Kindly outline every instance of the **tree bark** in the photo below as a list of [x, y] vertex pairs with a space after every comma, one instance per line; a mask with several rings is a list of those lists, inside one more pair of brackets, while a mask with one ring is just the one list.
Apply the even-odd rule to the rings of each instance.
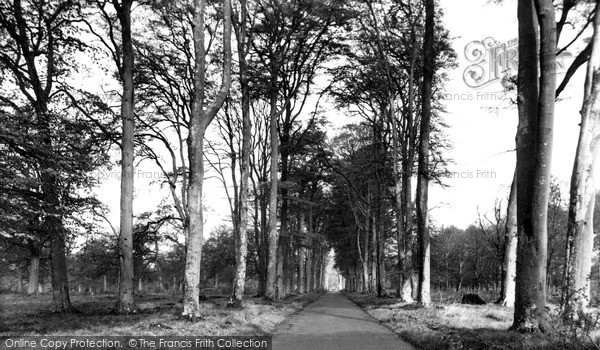
[[507, 207], [507, 215], [505, 227], [505, 236], [503, 262], [503, 266], [500, 299], [495, 303], [505, 306], [511, 307], [514, 305], [515, 293], [516, 264], [517, 246], [518, 235], [517, 224], [517, 206], [516, 202], [517, 198], [516, 191], [517, 186], [516, 173], [513, 178]]
[[228, 307], [239, 308], [242, 306], [242, 301], [245, 289], [247, 245], [248, 211], [248, 200], [250, 165], [251, 142], [250, 99], [250, 90], [248, 82], [247, 62], [246, 58], [247, 38], [247, 0], [240, 0], [241, 7], [239, 16], [240, 24], [236, 32], [238, 47], [239, 70], [242, 100], [242, 149], [241, 170], [238, 219], [236, 223], [239, 227], [235, 230], [238, 234], [236, 244], [236, 263], [232, 294], [228, 303]]
[[298, 283], [298, 293], [304, 293], [306, 292], [305, 287], [305, 274], [306, 276], [305, 269], [305, 258], [306, 250], [303, 246], [299, 251], [299, 262]]
[[268, 255], [267, 272], [266, 291], [265, 298], [272, 301], [278, 299], [277, 286], [277, 273], [279, 236], [277, 228], [277, 215], [278, 167], [278, 138], [277, 123], [278, 119], [277, 106], [277, 67], [275, 63], [271, 63], [275, 66], [271, 69], [270, 104], [270, 143], [271, 149], [270, 182], [269, 212], [268, 233]]
[[[415, 80], [416, 61], [418, 54], [418, 49], [414, 21], [411, 30], [411, 44], [412, 48], [410, 70], [409, 69], [408, 102], [405, 109], [406, 121], [406, 134], [403, 139], [402, 156], [402, 188], [401, 205], [402, 217], [405, 221], [403, 227], [403, 253], [404, 268], [402, 272], [403, 283], [401, 300], [408, 302], [413, 302], [413, 285], [415, 268], [413, 258], [413, 247], [414, 243], [413, 234], [413, 217], [412, 194], [412, 179], [414, 168], [415, 145], [417, 126], [414, 120]], [[412, 17], [412, 7], [409, 2], [409, 13], [411, 19]]]
[[[571, 181], [568, 223], [568, 258], [567, 289], [565, 293], [565, 316], [574, 318], [578, 313], [586, 310], [590, 300], [590, 283], [594, 242], [594, 233], [595, 185], [594, 180], [598, 143], [600, 139], [600, 16], [596, 15], [594, 19], [594, 31], [592, 39], [592, 51], [588, 65], [584, 91], [579, 138], [575, 158]], [[600, 9], [600, 1], [596, 1], [596, 14]]]
[[[308, 247], [306, 253], [306, 291], [308, 292], [312, 292], [313, 290], [312, 286], [313, 284], [313, 258], [314, 256], [312, 248], [312, 240], [310, 236], [307, 238], [308, 243], [307, 244]], [[307, 233], [310, 235], [310, 231]]]
[[121, 152], [121, 187], [120, 210], [119, 257], [120, 278], [118, 284], [118, 298], [114, 311], [119, 314], [136, 313], [140, 310], [135, 306], [133, 281], [134, 277], [133, 260], [133, 218], [134, 160], [134, 87], [133, 78], [134, 58], [133, 45], [131, 33], [131, 7], [134, 0], [122, 0], [120, 4], [118, 0], [113, 0], [113, 4], [117, 12], [121, 26], [122, 38], [122, 65], [119, 69], [123, 87], [123, 94], [121, 104], [122, 131]]
[[[371, 286], [370, 288], [371, 292], [376, 293], [378, 292], [378, 256], [379, 244], [377, 238], [377, 234], [375, 214], [375, 210], [371, 208], [371, 221], [370, 219], [371, 226], [370, 231], [372, 244], [371, 245]], [[371, 199], [371, 203], [374, 201]]]
[[30, 250], [31, 254], [29, 266], [29, 270], [28, 289], [27, 293], [30, 295], [39, 293], [38, 287], [39, 285], [40, 249], [32, 242], [30, 242]]
[[[518, 4], [519, 32], [519, 62], [518, 93], [519, 125], [517, 135], [517, 209], [518, 231], [517, 266], [514, 319], [512, 329], [524, 332], [551, 331], [546, 321], [546, 270], [547, 248], [547, 217], [550, 176], [556, 77], [556, 27], [554, 7], [551, 0], [522, 0]], [[537, 30], [536, 19], [539, 23], [540, 42], [539, 59], [536, 52]], [[538, 86], [537, 61], [540, 67], [539, 88]]]
[[434, 0], [425, 0], [425, 10], [426, 16], [425, 27], [424, 50], [423, 78], [422, 87], [422, 112], [420, 130], [417, 194], [417, 220], [419, 247], [419, 266], [418, 299], [419, 304], [429, 306], [431, 302], [430, 291], [430, 240], [428, 222], [428, 191], [429, 175], [430, 125], [432, 110], [432, 91], [434, 68], [434, 53], [433, 49], [434, 37], [434, 15], [435, 5]]
[[[77, 311], [71, 304], [69, 290], [65, 249], [64, 234], [61, 229], [60, 231], [52, 233], [51, 240], [51, 255], [53, 299], [53, 312], [64, 313], [72, 313]], [[63, 227], [62, 223], [58, 217], [49, 217], [46, 220], [49, 227], [54, 228]]]
[[188, 153], [190, 173], [188, 196], [189, 228], [186, 246], [186, 258], [184, 282], [184, 296], [182, 317], [194, 322], [202, 318], [199, 305], [200, 287], [200, 268], [203, 237], [203, 216], [202, 197], [204, 174], [204, 158], [203, 154], [204, 136], [207, 128], [223, 105], [229, 91], [231, 83], [231, 63], [232, 59], [231, 46], [231, 0], [223, 0], [223, 10], [224, 16], [223, 43], [224, 59], [221, 86], [215, 99], [205, 110], [205, 71], [206, 65], [205, 30], [205, 0], [194, 0], [194, 48], [196, 59], [196, 66], [194, 72], [194, 97], [188, 142]]

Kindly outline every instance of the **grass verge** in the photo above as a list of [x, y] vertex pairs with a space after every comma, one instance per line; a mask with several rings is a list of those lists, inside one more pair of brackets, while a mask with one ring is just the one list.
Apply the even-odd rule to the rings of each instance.
[[147, 295], [138, 297], [136, 303], [144, 311], [140, 314], [123, 316], [111, 314], [111, 310], [115, 303], [115, 295], [98, 295], [94, 296], [76, 295], [72, 297], [73, 305], [83, 313], [65, 315], [48, 312], [51, 301], [51, 294], [31, 297], [22, 295], [10, 294], [0, 295], [0, 338], [6, 337], [42, 335], [65, 336], [99, 335], [124, 336], [132, 335], [147, 336], [222, 336], [233, 335], [242, 336], [267, 335], [272, 333], [276, 327], [292, 314], [297, 312], [319, 297], [320, 293], [308, 293], [300, 295], [293, 295], [283, 300], [270, 303], [260, 298], [247, 298], [243, 304], [244, 308], [239, 310], [224, 308], [228, 298], [221, 296], [211, 296], [205, 301], [201, 302], [202, 313], [204, 317], [201, 321], [193, 323], [179, 319], [182, 309], [179, 295]]
[[[350, 299], [379, 321], [405, 340], [422, 349], [442, 350], [463, 349], [509, 350], [516, 349], [536, 350], [581, 349], [594, 349], [592, 345], [574, 341], [564, 336], [551, 336], [543, 334], [523, 334], [507, 330], [512, 325], [513, 309], [492, 304], [482, 305], [464, 305], [456, 303], [434, 303], [430, 308], [424, 308], [415, 304], [399, 303], [397, 299], [387, 298], [379, 298], [375, 295], [355, 293], [345, 293]], [[595, 336], [600, 336], [596, 331]]]

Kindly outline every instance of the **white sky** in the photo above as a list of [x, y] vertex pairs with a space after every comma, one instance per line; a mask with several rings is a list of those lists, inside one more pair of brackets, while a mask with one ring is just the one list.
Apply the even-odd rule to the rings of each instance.
[[[446, 131], [455, 148], [449, 153], [456, 163], [449, 170], [467, 175], [472, 174], [473, 178], [462, 178], [457, 174], [447, 180], [449, 188], [432, 187], [430, 197], [431, 215], [437, 225], [465, 227], [477, 220], [477, 206], [483, 214], [492, 210], [495, 198], [507, 198], [515, 163], [515, 152], [505, 152], [515, 148], [514, 139], [518, 118], [515, 106], [498, 111], [490, 111], [490, 107], [507, 106], [507, 102], [486, 100], [477, 93], [502, 91], [502, 86], [499, 81], [481, 89], [473, 89], [466, 85], [462, 78], [463, 71], [470, 63], [464, 56], [464, 46], [471, 42], [491, 37], [503, 43], [517, 38], [516, 0], [505, 1], [503, 5], [488, 4], [486, 0], [474, 0], [460, 1], [442, 0], [441, 5], [445, 10], [444, 22], [454, 40], [453, 46], [458, 55], [458, 68], [449, 73], [450, 80], [446, 88], [449, 93], [465, 96], [462, 100], [448, 101], [445, 121], [451, 126]], [[570, 178], [579, 129], [581, 100], [585, 73], [583, 66], [561, 95], [563, 100], [556, 104], [552, 174], [567, 186]], [[563, 75], [559, 75], [557, 81], [562, 80]], [[566, 191], [563, 198], [569, 198]]]
[[[490, 107], [507, 106], [506, 102], [481, 99], [479, 93], [502, 91], [501, 82], [495, 82], [483, 89], [473, 89], [465, 84], [462, 77], [463, 71], [469, 64], [464, 55], [464, 47], [470, 42], [491, 37], [501, 42], [506, 42], [517, 37], [516, 0], [508, 0], [502, 5], [487, 4], [487, 0], [440, 0], [445, 13], [444, 22], [454, 40], [452, 45], [458, 56], [458, 67], [449, 73], [448, 92], [466, 98], [447, 101], [445, 121], [450, 127], [445, 131], [454, 147], [447, 155], [455, 161], [450, 170], [458, 175], [446, 179], [447, 188], [432, 187], [430, 191], [430, 214], [436, 225], [465, 227], [477, 220], [477, 207], [483, 213], [490, 212], [496, 198], [507, 198], [515, 162], [515, 153], [506, 151], [514, 149], [514, 138], [517, 122], [516, 108], [512, 107], [490, 112]], [[563, 94], [563, 101], [556, 104], [553, 174], [566, 185], [569, 181], [577, 139], [583, 85], [584, 69], [580, 69]], [[205, 237], [218, 225], [229, 222], [229, 209], [222, 186], [216, 179], [208, 179], [205, 183], [205, 205], [209, 208], [205, 215]], [[144, 172], [135, 177], [135, 191], [134, 212], [139, 213], [154, 209], [168, 193], [151, 184], [152, 172], [158, 171], [146, 163], [139, 169]], [[111, 221], [118, 227], [119, 197], [119, 180], [114, 176], [105, 181], [99, 190], [100, 197], [111, 209]], [[331, 120], [332, 124], [338, 125], [359, 120]], [[345, 117], [340, 113], [332, 113], [335, 119]], [[312, 110], [315, 106], [306, 106], [306, 110]]]

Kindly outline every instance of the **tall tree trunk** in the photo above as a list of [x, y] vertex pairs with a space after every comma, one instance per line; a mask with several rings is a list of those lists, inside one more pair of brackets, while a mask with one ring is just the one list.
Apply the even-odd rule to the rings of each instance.
[[[58, 193], [58, 182], [56, 176], [53, 172], [51, 162], [43, 161], [41, 176], [42, 190], [44, 197], [44, 209], [48, 214], [44, 217], [43, 228], [50, 238], [53, 303], [52, 312], [65, 313], [79, 312], [72, 305], [70, 300], [69, 289], [65, 242], [66, 236], [63, 221], [62, 214], [59, 210], [61, 205]], [[36, 109], [40, 122], [45, 130], [50, 130], [50, 122], [46, 102], [39, 100]], [[44, 143], [50, 150], [52, 146], [52, 141], [49, 135], [45, 136]]]
[[307, 292], [311, 292], [313, 291], [312, 287], [313, 283], [313, 260], [314, 256], [312, 246], [312, 239], [310, 236], [310, 231], [308, 231], [307, 246], [306, 257], [306, 290]]
[[371, 227], [370, 231], [371, 235], [371, 270], [371, 285], [370, 289], [372, 293], [377, 293], [378, 287], [378, 252], [379, 246], [377, 238], [377, 230], [375, 224], [376, 224], [375, 215], [375, 211], [373, 208], [371, 211]]
[[370, 219], [370, 214], [368, 211], [365, 213], [365, 217], [364, 232], [365, 238], [363, 250], [363, 256], [364, 254], [363, 263], [363, 292], [367, 293], [371, 292], [371, 286], [369, 276], [369, 249], [371, 248], [369, 244], [369, 237], [370, 227], [369, 223]]
[[237, 223], [240, 226], [235, 230], [238, 234], [236, 244], [236, 264], [232, 294], [227, 306], [237, 308], [241, 307], [245, 288], [246, 270], [247, 242], [248, 212], [248, 200], [250, 165], [251, 141], [250, 100], [250, 90], [248, 82], [247, 63], [246, 59], [247, 37], [247, 4], [246, 0], [240, 0], [241, 7], [239, 16], [240, 24], [236, 31], [238, 46], [238, 50], [239, 70], [242, 99], [242, 149], [241, 170], [238, 220]]
[[379, 226], [377, 235], [378, 239], [377, 253], [378, 261], [377, 265], [378, 269], [377, 293], [379, 297], [383, 297], [387, 296], [387, 291], [385, 285], [386, 278], [385, 275], [385, 247], [383, 221], [379, 217], [378, 224]]
[[127, 314], [139, 312], [135, 304], [133, 285], [134, 272], [133, 265], [133, 200], [134, 178], [134, 93], [133, 76], [134, 56], [131, 32], [131, 8], [133, 0], [122, 0], [120, 5], [118, 0], [113, 0], [113, 4], [117, 12], [121, 26], [122, 38], [122, 65], [119, 69], [123, 86], [123, 94], [121, 104], [122, 131], [121, 152], [121, 175], [120, 222], [119, 245], [119, 257], [120, 279], [118, 285], [118, 298], [114, 311], [120, 314]]
[[40, 250], [33, 242], [30, 242], [30, 251], [31, 253], [29, 265], [29, 270], [28, 289], [27, 293], [30, 295], [38, 293], [39, 280]]
[[[67, 313], [76, 312], [78, 311], [71, 305], [69, 290], [65, 249], [65, 235], [62, 228], [57, 232], [52, 232], [51, 241], [51, 257], [52, 277], [53, 299], [53, 312]], [[55, 229], [63, 226], [60, 218], [56, 217], [46, 218], [48, 226]]]
[[305, 258], [306, 250], [303, 246], [299, 251], [299, 260], [298, 283], [298, 287], [297, 289], [298, 293], [304, 293], [306, 292], [305, 287]]
[[[411, 30], [411, 44], [412, 50], [409, 74], [408, 99], [404, 113], [406, 117], [406, 134], [403, 140], [402, 155], [402, 185], [401, 205], [402, 217], [405, 221], [403, 227], [403, 253], [404, 269], [402, 272], [403, 283], [401, 300], [408, 302], [413, 302], [413, 284], [415, 268], [413, 258], [413, 217], [412, 194], [412, 179], [414, 167], [415, 147], [415, 143], [417, 128], [414, 122], [415, 74], [418, 52], [418, 48], [414, 21]], [[409, 2], [409, 15], [412, 19], [412, 7]]]
[[420, 304], [427, 306], [431, 304], [430, 289], [430, 240], [428, 222], [428, 200], [430, 133], [430, 123], [432, 111], [432, 91], [434, 68], [434, 53], [433, 49], [434, 37], [434, 20], [435, 0], [425, 0], [425, 9], [426, 17], [425, 26], [424, 49], [423, 77], [422, 88], [422, 113], [420, 131], [417, 195], [417, 218], [419, 249], [419, 272], [418, 295], [417, 299]]
[[[281, 194], [280, 219], [280, 226], [278, 258], [277, 268], [278, 272], [278, 278], [277, 282], [278, 288], [278, 298], [280, 299], [286, 296], [287, 271], [288, 263], [289, 239], [288, 220], [289, 210], [288, 189], [283, 185], [280, 190]], [[282, 130], [283, 135], [280, 138], [281, 177], [280, 179], [281, 183], [285, 183], [288, 179], [289, 163], [289, 155], [288, 151], [289, 145], [287, 134], [287, 123], [283, 121]], [[286, 121], [290, 112], [290, 107], [286, 105]]]
[[[519, 124], [517, 138], [517, 211], [518, 229], [517, 270], [513, 329], [524, 332], [541, 331], [551, 331], [545, 320], [546, 290], [547, 227], [547, 217], [550, 176], [556, 77], [556, 32], [555, 11], [551, 0], [524, 0], [520, 0], [518, 7], [519, 29], [519, 71], [518, 84]], [[537, 30], [536, 20], [539, 21], [540, 44], [539, 55], [540, 78], [538, 91], [537, 63], [538, 59], [536, 50]]]
[[220, 89], [214, 101], [205, 109], [205, 70], [206, 66], [205, 29], [205, 10], [206, 0], [194, 0], [194, 30], [193, 34], [196, 65], [194, 72], [194, 96], [188, 143], [188, 150], [190, 177], [188, 187], [188, 198], [189, 228], [186, 246], [186, 254], [183, 309], [182, 317], [194, 321], [202, 318], [199, 305], [201, 255], [203, 239], [203, 218], [202, 197], [204, 174], [204, 159], [203, 154], [204, 136], [207, 128], [222, 106], [228, 94], [231, 83], [231, 63], [232, 59], [231, 46], [231, 0], [223, 0], [224, 19], [223, 40], [224, 62]]
[[267, 271], [266, 292], [265, 297], [269, 300], [275, 300], [278, 298], [277, 287], [277, 273], [279, 236], [277, 228], [277, 220], [278, 162], [279, 155], [278, 148], [278, 137], [277, 124], [278, 120], [277, 103], [278, 92], [277, 89], [277, 68], [274, 62], [275, 67], [272, 67], [271, 73], [270, 100], [270, 142], [271, 150], [270, 185], [269, 210], [268, 237], [268, 258]]
[[[360, 279], [361, 284], [359, 289], [363, 293], [368, 291], [367, 281], [368, 273], [368, 263], [366, 260], [368, 257], [367, 251], [368, 249], [368, 240], [365, 240], [365, 246], [361, 248], [360, 240], [361, 236], [360, 234], [362, 230], [360, 227], [359, 222], [358, 214], [354, 211], [356, 226], [357, 226], [356, 235], [357, 252], [360, 260], [361, 265], [362, 277], [358, 279]], [[369, 237], [368, 236], [367, 232], [365, 232], [365, 236]], [[368, 222], [368, 216], [366, 220]], [[364, 255], [362, 254], [364, 250]]]
[[507, 208], [507, 215], [505, 227], [505, 237], [503, 258], [501, 290], [500, 297], [496, 303], [505, 306], [511, 307], [514, 305], [515, 295], [516, 262], [518, 234], [517, 225], [517, 206], [516, 202], [517, 198], [516, 189], [517, 191], [517, 185], [516, 172], [512, 181]]
[[[595, 164], [600, 136], [600, 16], [596, 15], [594, 19], [594, 31], [592, 41], [592, 50], [588, 66], [584, 90], [579, 139], [577, 147], [571, 181], [568, 223], [569, 262], [568, 263], [567, 284], [568, 289], [565, 293], [565, 316], [573, 317], [580, 311], [585, 311], [590, 301], [590, 285], [594, 239], [594, 233], [595, 185], [594, 181], [595, 171]], [[600, 12], [600, 0], [596, 0], [596, 13]]]
[[305, 285], [306, 272], [305, 268], [306, 264], [305, 262], [306, 258], [306, 249], [304, 245], [306, 244], [304, 239], [302, 239], [302, 236], [307, 234], [307, 230], [305, 228], [305, 214], [300, 212], [298, 219], [298, 225], [300, 236], [299, 246], [298, 253], [298, 278], [297, 293], [305, 293]]

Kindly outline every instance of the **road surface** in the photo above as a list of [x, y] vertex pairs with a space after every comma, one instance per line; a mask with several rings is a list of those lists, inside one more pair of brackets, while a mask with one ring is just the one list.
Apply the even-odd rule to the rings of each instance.
[[273, 341], [273, 350], [414, 350], [415, 348], [407, 343], [398, 339], [391, 331], [361, 309], [343, 295], [339, 293], [327, 293], [291, 318], [289, 322], [279, 333], [275, 334]]

